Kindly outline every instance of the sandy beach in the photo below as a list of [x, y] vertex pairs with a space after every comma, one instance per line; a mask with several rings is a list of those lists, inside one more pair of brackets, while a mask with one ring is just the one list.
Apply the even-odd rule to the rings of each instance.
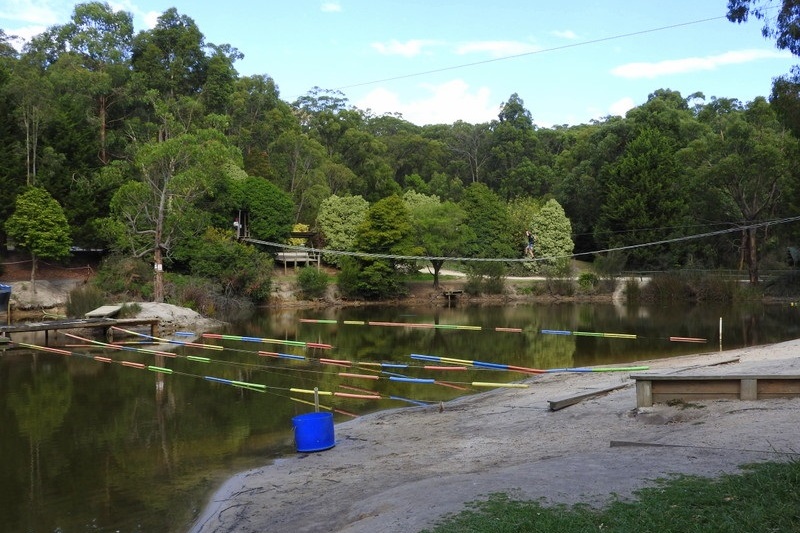
[[[335, 425], [335, 448], [320, 452], [298, 454], [234, 476], [216, 491], [191, 528], [192, 533], [249, 532], [293, 532], [386, 533], [419, 531], [431, 526], [447, 514], [462, 511], [465, 504], [501, 491], [515, 498], [553, 503], [601, 505], [613, 498], [630, 498], [636, 490], [675, 473], [711, 476], [735, 472], [748, 463], [797, 459], [800, 455], [800, 399], [742, 400], [711, 400], [637, 408], [635, 387], [629, 373], [572, 373], [535, 376], [526, 381], [528, 389], [498, 389], [435, 406], [402, 408], [366, 416]], [[653, 372], [756, 374], [800, 374], [800, 339], [780, 344], [645, 362]], [[550, 411], [549, 400], [618, 385], [622, 387], [557, 411]]]

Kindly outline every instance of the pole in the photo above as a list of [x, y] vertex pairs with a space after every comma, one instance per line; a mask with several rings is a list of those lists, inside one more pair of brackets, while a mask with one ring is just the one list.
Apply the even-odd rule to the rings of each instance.
[[723, 349], [722, 347], [723, 327], [723, 320], [721, 316], [719, 319], [719, 341], [720, 351], [724, 350]]
[[315, 412], [319, 412], [319, 391], [318, 387], [314, 387], [314, 400]]

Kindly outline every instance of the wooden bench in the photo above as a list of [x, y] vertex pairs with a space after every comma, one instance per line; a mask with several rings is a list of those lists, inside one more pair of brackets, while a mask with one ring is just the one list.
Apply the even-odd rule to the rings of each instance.
[[710, 400], [721, 399], [759, 400], [777, 398], [800, 397], [800, 375], [794, 374], [782, 375], [738, 374], [722, 375], [640, 374], [630, 376], [636, 383], [637, 407], [649, 407], [656, 403], [662, 403], [670, 401]]
[[276, 252], [275, 261], [283, 263], [285, 272], [286, 272], [288, 263], [293, 263], [293, 267], [296, 269], [299, 263], [308, 266], [314, 261], [319, 266], [320, 255], [316, 253], [310, 252], [294, 251], [296, 252]]

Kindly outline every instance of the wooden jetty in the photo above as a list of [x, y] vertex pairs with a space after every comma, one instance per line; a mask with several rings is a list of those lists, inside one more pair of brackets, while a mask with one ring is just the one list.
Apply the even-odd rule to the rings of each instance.
[[10, 337], [13, 333], [28, 332], [45, 332], [45, 342], [47, 346], [49, 339], [49, 332], [61, 330], [94, 329], [108, 340], [113, 341], [113, 326], [127, 327], [134, 326], [150, 326], [150, 336], [158, 336], [159, 318], [133, 318], [125, 319], [103, 318], [85, 318], [82, 319], [57, 320], [25, 323], [0, 326], [0, 337]]
[[443, 289], [443, 295], [447, 298], [448, 302], [448, 304], [451, 303], [455, 299], [462, 294], [463, 294], [463, 290], [449, 290], [445, 289], [444, 291]]

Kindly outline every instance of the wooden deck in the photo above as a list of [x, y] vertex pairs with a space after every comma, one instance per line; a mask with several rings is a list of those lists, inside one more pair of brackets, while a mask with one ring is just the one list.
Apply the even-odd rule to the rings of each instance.
[[45, 332], [45, 344], [49, 343], [49, 332], [61, 330], [90, 329], [95, 329], [109, 341], [113, 340], [112, 326], [150, 326], [150, 335], [158, 336], [159, 319], [155, 318], [140, 319], [136, 318], [124, 319], [102, 318], [94, 319], [80, 319], [47, 321], [0, 326], [0, 337], [10, 337], [13, 333], [28, 332]]
[[636, 383], [637, 407], [649, 407], [656, 403], [663, 403], [671, 401], [689, 401], [725, 399], [762, 400], [775, 398], [800, 397], [800, 375], [794, 374], [778, 375], [758, 374], [683, 375], [679, 374], [642, 374], [630, 376]]

